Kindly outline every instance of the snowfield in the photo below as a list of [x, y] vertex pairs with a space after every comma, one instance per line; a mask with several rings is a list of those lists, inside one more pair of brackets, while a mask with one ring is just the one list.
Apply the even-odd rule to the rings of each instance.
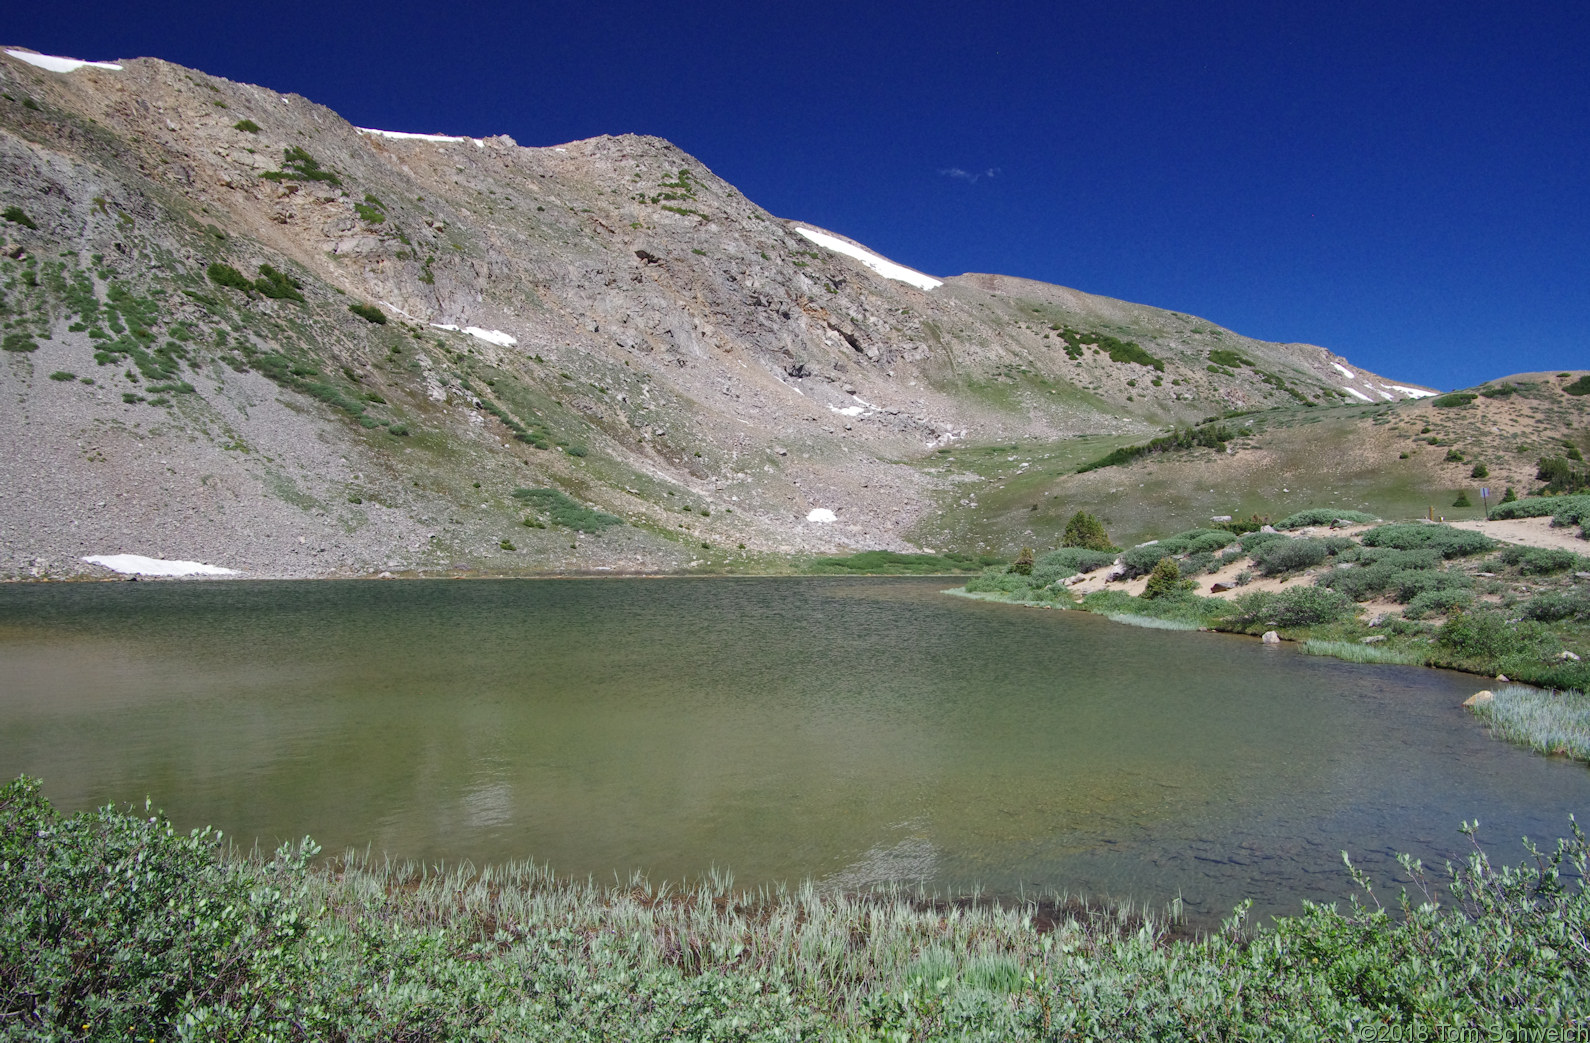
[[1343, 386], [1348, 393], [1365, 402], [1372, 402], [1373, 399], [1359, 391], [1349, 386]]
[[867, 267], [883, 277], [903, 282], [928, 292], [942, 285], [943, 281], [890, 261], [860, 247], [822, 232], [798, 226], [794, 230], [808, 240], [831, 251], [851, 257], [860, 261]]
[[198, 562], [159, 559], [131, 554], [85, 556], [81, 561], [102, 566], [121, 574], [177, 577], [199, 575], [237, 575], [237, 570], [220, 567]]
[[460, 136], [387, 131], [370, 128], [355, 127], [358, 133], [378, 136], [390, 139], [405, 140], [416, 140], [449, 143], [473, 142], [477, 147], [484, 148], [484, 140]]
[[1347, 367], [1335, 362], [1329, 363], [1335, 368], [1345, 377], [1349, 379], [1356, 379], [1356, 376], [1352, 370]]
[[452, 324], [438, 324], [432, 323], [431, 327], [456, 332], [461, 332], [501, 347], [513, 347], [518, 343], [516, 338], [504, 332], [470, 326], [461, 328]]
[[121, 70], [122, 66], [117, 63], [89, 61], [57, 56], [46, 55], [12, 49], [7, 49], [5, 53], [9, 56], [46, 70], [59, 73], [68, 73], [86, 67]]
[[835, 512], [826, 508], [815, 508], [808, 513], [807, 517], [807, 521], [815, 523], [826, 524], [836, 523], [837, 519]]
[[1423, 389], [1397, 385], [1381, 385], [1384, 387], [1391, 390], [1399, 392], [1410, 398], [1435, 397], [1438, 393], [1434, 391]]

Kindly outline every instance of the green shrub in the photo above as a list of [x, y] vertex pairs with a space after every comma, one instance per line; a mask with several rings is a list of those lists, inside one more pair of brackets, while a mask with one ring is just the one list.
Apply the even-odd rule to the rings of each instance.
[[1309, 539], [1283, 539], [1285, 540], [1264, 543], [1253, 555], [1254, 562], [1260, 573], [1268, 577], [1279, 576], [1309, 568], [1322, 564], [1329, 555], [1329, 550], [1324, 541]]
[[1452, 505], [1454, 507], [1460, 507], [1464, 508], [1472, 506], [1471, 502], [1467, 496], [1466, 490], [1460, 490]]
[[1154, 439], [1145, 444], [1118, 448], [1105, 456], [1082, 465], [1076, 473], [1084, 473], [1105, 467], [1125, 465], [1145, 455], [1202, 447], [1221, 449], [1235, 436], [1225, 425], [1207, 426], [1180, 430], [1173, 434]]
[[1407, 600], [1403, 613], [1405, 619], [1416, 620], [1431, 615], [1443, 615], [1448, 613], [1455, 607], [1468, 607], [1473, 601], [1472, 592], [1466, 589], [1448, 588], [1422, 592]]
[[1521, 613], [1524, 618], [1543, 622], [1556, 622], [1566, 620], [1590, 622], [1590, 588], [1579, 586], [1563, 591], [1553, 591], [1540, 594], [1522, 606]]
[[6, 334], [0, 345], [4, 351], [22, 353], [32, 352], [38, 350], [38, 345], [28, 334], [19, 331]]
[[[1518, 651], [1522, 642], [1518, 625], [1510, 623], [1502, 613], [1489, 609], [1479, 609], [1474, 611], [1454, 614], [1436, 633], [1437, 644], [1451, 655], [1482, 665], [1494, 663]], [[1522, 637], [1534, 637], [1532, 633]]]
[[1537, 462], [1537, 479], [1545, 483], [1545, 491], [1554, 494], [1570, 494], [1577, 493], [1590, 489], [1590, 468], [1575, 467], [1567, 456], [1540, 458]]
[[1246, 552], [1252, 553], [1263, 547], [1278, 541], [1289, 540], [1290, 538], [1278, 532], [1264, 532], [1260, 531], [1247, 534], [1241, 537], [1240, 542], [1241, 549]]
[[262, 178], [275, 181], [311, 181], [324, 182], [340, 187], [342, 183], [339, 176], [333, 171], [321, 168], [319, 163], [311, 155], [301, 148], [294, 146], [284, 149], [283, 169], [260, 174]]
[[556, 524], [587, 533], [598, 534], [609, 528], [624, 524], [620, 517], [583, 506], [559, 491], [548, 488], [518, 488], [511, 494], [517, 499], [536, 506]]
[[1518, 569], [1522, 575], [1549, 575], [1574, 569], [1590, 568], [1590, 560], [1566, 550], [1523, 546], [1508, 546], [1499, 555], [1501, 562]]
[[211, 282], [221, 286], [237, 289], [246, 293], [254, 288], [254, 283], [236, 269], [226, 264], [217, 262], [209, 265], [207, 269], [207, 276]]
[[1409, 523], [1383, 525], [1364, 533], [1361, 539], [1365, 547], [1383, 547], [1404, 550], [1431, 549], [1448, 559], [1481, 553], [1497, 546], [1497, 542], [1479, 533], [1462, 530], [1441, 524]]
[[285, 846], [258, 870], [228, 859], [220, 835], [207, 828], [180, 835], [161, 814], [142, 819], [107, 807], [63, 818], [41, 797], [37, 780], [21, 778], [0, 789], [0, 909], [0, 966], [8, 1033], [27, 1026], [49, 1030], [29, 1038], [125, 1039], [131, 1036], [172, 1038], [185, 1022], [192, 1038], [258, 1038], [286, 1031], [312, 972], [298, 960], [311, 920], [290, 883], [318, 850], [308, 840], [295, 851]]
[[250, 119], [245, 118], [240, 120], [233, 125], [234, 129], [247, 133], [256, 134], [260, 132], [261, 128]]
[[1586, 374], [1581, 376], [1573, 382], [1564, 386], [1563, 391], [1570, 395], [1579, 396], [1590, 394], [1590, 374]]
[[1078, 573], [1089, 573], [1113, 564], [1116, 556], [1114, 552], [1072, 544], [1047, 553], [1038, 558], [1035, 566], [1034, 575], [1039, 569], [1056, 567], [1069, 569], [1068, 575]]
[[305, 299], [301, 292], [302, 284], [299, 280], [266, 264], [261, 264], [259, 268], [260, 278], [255, 280], [252, 285], [264, 296], [275, 299], [287, 299], [302, 303]]
[[1431, 405], [1438, 408], [1452, 408], [1466, 405], [1476, 400], [1478, 394], [1467, 392], [1455, 392], [1430, 399]]
[[1355, 607], [1350, 599], [1334, 591], [1318, 586], [1298, 586], [1279, 592], [1258, 591], [1238, 597], [1234, 603], [1234, 614], [1228, 618], [1227, 623], [1240, 629], [1276, 627], [1288, 628], [1312, 626], [1332, 622], [1354, 611]]
[[1161, 559], [1154, 567], [1150, 574], [1142, 596], [1148, 599], [1154, 599], [1175, 597], [1194, 589], [1196, 585], [1193, 581], [1182, 579], [1178, 566], [1172, 558], [1167, 557]]
[[386, 315], [379, 308], [372, 305], [361, 303], [349, 304], [349, 311], [369, 322], [380, 325], [385, 325], [388, 320]]
[[1583, 525], [1590, 517], [1590, 494], [1553, 497], [1528, 497], [1498, 506], [1491, 514], [1492, 518], [1505, 519], [1551, 516], [1556, 526]]
[[1208, 352], [1208, 359], [1217, 365], [1234, 369], [1252, 365], [1248, 359], [1236, 351], [1225, 349], [1213, 349]]
[[76, 375], [68, 371], [55, 371], [48, 375], [52, 381], [71, 381], [76, 379]]
[[1288, 516], [1273, 525], [1277, 530], [1284, 530], [1333, 524], [1340, 522], [1356, 525], [1369, 523], [1379, 520], [1374, 516], [1360, 511], [1330, 508], [1315, 508], [1301, 511]]
[[32, 229], [37, 231], [37, 225], [26, 213], [16, 206], [8, 206], [3, 213], [4, 219], [8, 222]]
[[1153, 543], [1129, 549], [1121, 557], [1124, 578], [1131, 578], [1148, 574], [1161, 558], [1192, 554], [1212, 553], [1236, 542], [1237, 537], [1229, 531], [1200, 528], [1186, 531]]
[[1483, 479], [1489, 477], [1489, 468], [1482, 462], [1476, 462], [1471, 470], [1470, 477], [1477, 479]]
[[1080, 548], [1100, 552], [1112, 552], [1116, 550], [1101, 522], [1088, 512], [1077, 511], [1068, 521], [1063, 534], [1061, 544], [1062, 548]]

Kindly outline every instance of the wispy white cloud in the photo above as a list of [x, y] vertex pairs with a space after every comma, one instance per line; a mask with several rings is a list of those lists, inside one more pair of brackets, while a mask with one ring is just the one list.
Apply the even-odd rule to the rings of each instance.
[[972, 172], [956, 167], [952, 167], [938, 170], [941, 175], [957, 180], [961, 180], [974, 184], [984, 178], [993, 178], [999, 175], [998, 168], [991, 168], [978, 172]]

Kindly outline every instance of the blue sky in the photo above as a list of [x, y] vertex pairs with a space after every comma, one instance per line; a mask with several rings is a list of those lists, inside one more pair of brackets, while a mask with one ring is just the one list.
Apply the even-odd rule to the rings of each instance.
[[361, 125], [408, 131], [511, 135], [523, 145], [547, 145], [604, 133], [641, 132], [671, 139], [772, 213], [825, 226], [930, 274], [1003, 272], [1200, 315], [1255, 338], [1320, 343], [1385, 376], [1449, 389], [1518, 371], [1590, 368], [1590, 6], [1560, 2], [1112, 2], [715, 4], [677, 3], [235, 4], [180, 0], [132, 5], [56, 0], [6, 14], [0, 42], [87, 59], [152, 56], [312, 98]]

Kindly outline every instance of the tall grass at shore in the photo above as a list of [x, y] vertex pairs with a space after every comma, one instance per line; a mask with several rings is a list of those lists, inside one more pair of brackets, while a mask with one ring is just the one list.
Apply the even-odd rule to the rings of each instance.
[[1107, 618], [1114, 622], [1150, 629], [1189, 631], [1200, 629], [1198, 623], [1182, 619], [1161, 618], [1130, 613], [1113, 612], [1107, 614]]
[[1426, 657], [1418, 652], [1348, 641], [1310, 639], [1301, 644], [1302, 651], [1307, 654], [1331, 657], [1357, 663], [1368, 664], [1422, 665]]
[[316, 864], [312, 842], [241, 857], [209, 829], [181, 835], [159, 814], [101, 810], [62, 817], [25, 777], [0, 788], [0, 1033], [12, 1039], [172, 1039], [941, 1040], [1368, 1038], [1362, 1033], [1461, 1024], [1489, 1034], [1590, 1024], [1590, 897], [1583, 888], [1590, 847], [1580, 830], [1518, 867], [1493, 866], [1479, 846], [1439, 890], [1405, 859], [1417, 895], [1384, 909], [1364, 874], [1346, 870], [1357, 893], [1343, 908], [1315, 906], [1260, 928], [1245, 924], [1245, 905], [1217, 932], [1177, 941], [1162, 923], [1076, 905], [933, 901], [906, 889], [854, 896], [806, 887], [739, 892], [722, 872], [678, 890], [634, 878], [609, 885], [561, 879], [533, 863], [444, 870], [358, 857]]
[[1497, 690], [1490, 701], [1474, 705], [1474, 713], [1489, 723], [1498, 736], [1547, 754], [1564, 755], [1583, 761], [1590, 761], [1590, 696], [1581, 691], [1549, 691], [1524, 686], [1514, 685]]

